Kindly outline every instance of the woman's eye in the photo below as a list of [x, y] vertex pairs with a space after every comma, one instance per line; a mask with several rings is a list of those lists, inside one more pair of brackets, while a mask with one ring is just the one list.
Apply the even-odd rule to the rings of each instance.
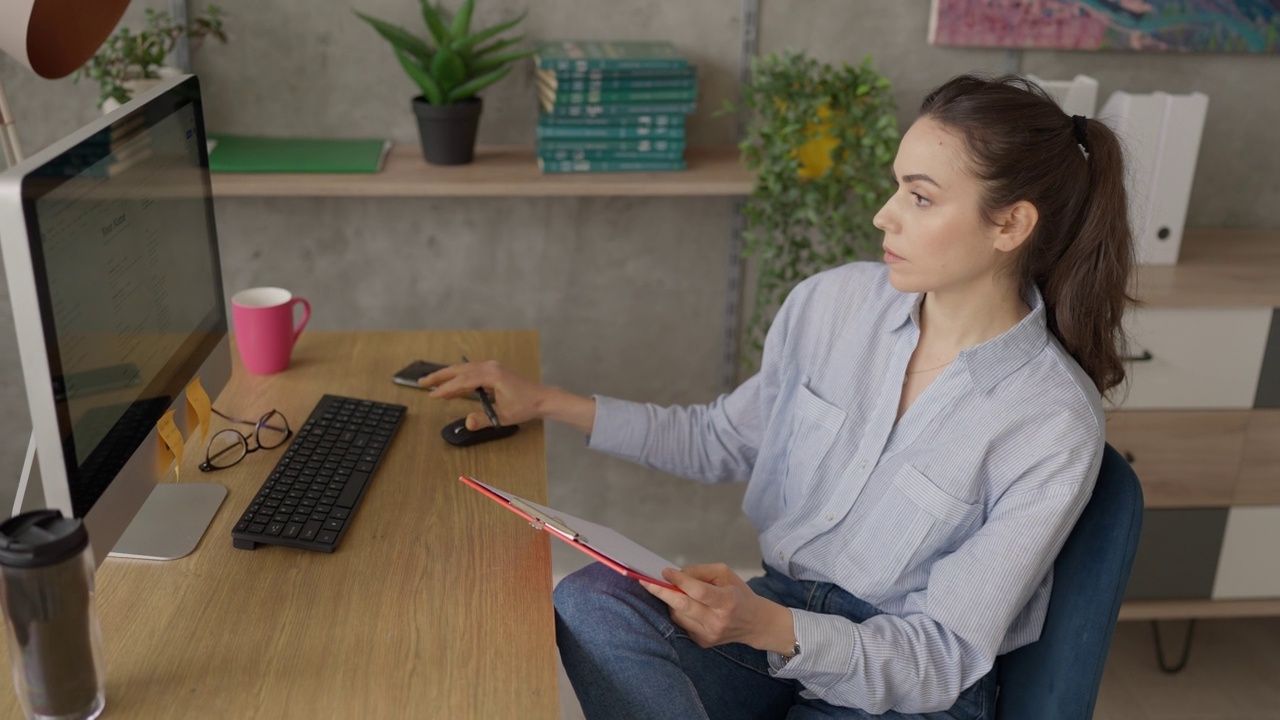
[[911, 193], [914, 199], [912, 203], [918, 207], [927, 207], [932, 204], [930, 200], [917, 193]]

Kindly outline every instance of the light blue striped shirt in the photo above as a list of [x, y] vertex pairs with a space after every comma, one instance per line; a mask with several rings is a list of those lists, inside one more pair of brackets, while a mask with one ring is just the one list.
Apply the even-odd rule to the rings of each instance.
[[910, 713], [944, 710], [992, 667], [995, 657], [1039, 638], [1052, 583], [1052, 563], [1092, 492], [1105, 440], [1102, 406], [1096, 387], [1047, 329], [1043, 299], [1034, 289], [1026, 299], [1032, 312], [999, 337], [962, 351], [895, 423], [905, 369], [919, 338], [919, 295], [900, 293], [889, 284], [884, 264], [854, 263], [810, 277], [791, 292], [768, 332], [760, 372], [711, 404], [668, 408], [599, 397], [589, 447], [663, 471], [705, 482], [750, 480], [742, 507], [759, 532], [765, 562], [796, 579], [831, 582], [885, 612], [862, 623], [797, 609], [792, 611], [801, 654], [773, 673], [799, 680], [809, 694], [841, 706]]

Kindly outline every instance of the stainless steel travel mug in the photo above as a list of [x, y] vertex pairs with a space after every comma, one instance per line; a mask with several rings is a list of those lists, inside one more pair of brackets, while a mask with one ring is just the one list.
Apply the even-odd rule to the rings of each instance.
[[35, 510], [11, 518], [0, 525], [0, 602], [5, 616], [15, 687], [28, 720], [88, 720], [100, 716], [105, 704], [104, 679], [100, 630], [94, 602], [94, 561], [87, 534], [80, 519], [64, 518], [58, 510]]

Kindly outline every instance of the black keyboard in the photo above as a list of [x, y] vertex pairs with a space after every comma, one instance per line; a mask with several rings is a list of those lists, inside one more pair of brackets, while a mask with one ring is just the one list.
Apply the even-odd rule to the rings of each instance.
[[331, 553], [335, 550], [353, 519], [360, 502], [404, 416], [406, 406], [328, 395], [324, 395], [319, 401], [232, 531], [233, 547], [252, 550], [260, 544], [272, 544]]

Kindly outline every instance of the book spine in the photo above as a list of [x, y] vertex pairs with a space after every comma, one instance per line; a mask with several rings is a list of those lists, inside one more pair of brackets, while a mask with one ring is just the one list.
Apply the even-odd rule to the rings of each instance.
[[563, 150], [597, 152], [631, 152], [643, 154], [648, 153], [682, 153], [685, 148], [684, 138], [670, 140], [664, 139], [614, 140], [606, 139], [568, 139], [541, 139], [538, 144], [539, 151], [559, 151]]
[[545, 109], [547, 113], [559, 117], [583, 117], [588, 118], [629, 115], [668, 114], [688, 115], [694, 113], [696, 109], [696, 103], [628, 103], [620, 104], [570, 105], [564, 106], [557, 104]]
[[537, 128], [537, 136], [540, 141], [546, 139], [571, 140], [630, 140], [653, 139], [677, 139], [683, 141], [685, 136], [685, 125], [634, 125], [632, 126], [541, 126]]
[[679, 58], [603, 58], [566, 59], [563, 58], [539, 58], [539, 68], [560, 73], [584, 73], [594, 71], [642, 71], [683, 70], [688, 67], [687, 61]]
[[627, 103], [691, 103], [697, 100], [697, 90], [690, 87], [681, 89], [593, 91], [582, 92], [559, 90], [554, 93], [554, 104], [558, 106]]
[[539, 159], [539, 165], [544, 173], [599, 172], [639, 172], [674, 171], [687, 169], [684, 160], [653, 161], [565, 160], [545, 160]]
[[571, 118], [559, 117], [543, 113], [538, 115], [538, 127], [568, 126], [575, 127], [608, 127], [631, 126], [678, 126], [682, 128], [685, 124], [685, 117], [681, 115], [651, 114], [645, 115], [623, 115], [601, 118]]
[[683, 160], [683, 151], [614, 151], [570, 150], [566, 149], [554, 150], [538, 147], [538, 157], [547, 161], [659, 161], [667, 162]]
[[554, 82], [544, 82], [553, 87], [559, 92], [593, 92], [633, 90], [696, 89], [696, 78], [692, 75], [657, 76], [653, 75], [611, 75], [600, 77], [589, 75], [556, 75]]

